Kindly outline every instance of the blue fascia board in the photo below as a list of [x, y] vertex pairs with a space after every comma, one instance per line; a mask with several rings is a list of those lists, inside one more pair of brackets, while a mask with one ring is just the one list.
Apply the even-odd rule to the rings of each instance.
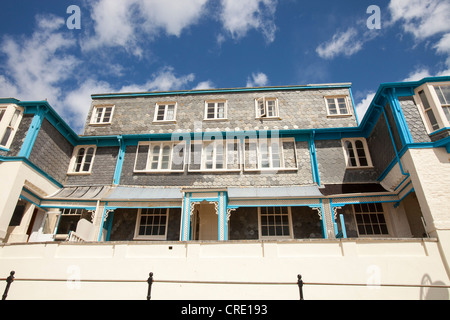
[[352, 91], [351, 87], [350, 89], [349, 87], [349, 91], [352, 105], [353, 109], [357, 124], [359, 127], [360, 122], [358, 117], [356, 107], [353, 96]]
[[21, 101], [20, 100], [13, 98], [0, 98], [0, 104], [17, 104]]
[[34, 114], [38, 113], [40, 109], [45, 108], [46, 110], [45, 114], [45, 118], [66, 138], [67, 138], [74, 146], [79, 138], [78, 134], [74, 132], [72, 128], [66, 123], [47, 101], [21, 101], [16, 103], [16, 104], [25, 108], [25, 114]]

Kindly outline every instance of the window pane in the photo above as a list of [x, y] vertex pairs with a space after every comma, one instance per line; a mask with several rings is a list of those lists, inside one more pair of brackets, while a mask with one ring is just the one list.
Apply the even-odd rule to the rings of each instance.
[[138, 146], [136, 163], [135, 168], [137, 170], [145, 170], [147, 166], [147, 161], [149, 149], [149, 146], [147, 145], [141, 145], [139, 146]]
[[107, 107], [109, 108], [105, 108], [105, 112], [102, 123], [109, 123], [111, 119], [112, 111], [112, 107]]
[[444, 108], [443, 106], [443, 110], [446, 116], [448, 121], [450, 122], [450, 106], [445, 106]]
[[425, 94], [423, 90], [419, 92], [419, 96], [421, 100], [425, 110], [427, 110], [431, 108], [431, 107]]
[[288, 213], [288, 207], [265, 207], [261, 209], [261, 230], [262, 236], [289, 236], [290, 234], [289, 222]]
[[272, 144], [272, 167], [277, 168], [281, 167], [280, 153], [279, 148], [279, 143], [277, 142], [273, 143]]
[[74, 172], [80, 172], [85, 152], [85, 150], [84, 148], [80, 148], [77, 156], [75, 165]]
[[161, 121], [164, 120], [165, 111], [165, 107], [167, 106], [163, 105], [159, 105], [158, 108], [157, 117], [157, 121]]
[[83, 169], [83, 172], [89, 172], [91, 167], [92, 161], [94, 154], [94, 148], [89, 148], [87, 151], [85, 158]]
[[268, 117], [272, 117], [276, 116], [276, 101], [272, 100], [268, 100], [267, 103], [267, 115]]
[[165, 120], [172, 121], [170, 120], [175, 120], [175, 105], [168, 105], [167, 108], [167, 116]]
[[225, 104], [223, 103], [218, 103], [217, 112], [217, 118], [225, 118]]
[[101, 123], [101, 119], [103, 114], [103, 110], [105, 109], [102, 108], [97, 108], [96, 111], [96, 123]]
[[367, 204], [357, 204], [353, 205], [355, 214], [356, 223], [358, 227], [358, 231], [360, 235], [384, 235], [389, 234], [388, 232], [384, 214], [382, 210], [382, 205], [379, 203], [369, 203]]
[[357, 166], [355, 155], [352, 144], [350, 141], [346, 141], [345, 143], [345, 147], [347, 151], [348, 161], [349, 162], [348, 165], [351, 166]]
[[12, 118], [10, 122], [10, 127], [15, 127], [17, 121], [21, 113], [19, 110], [16, 110], [14, 113]]
[[425, 94], [423, 90], [419, 92], [419, 96], [421, 100], [425, 111], [433, 130], [435, 130], [439, 129], [439, 125], [437, 122], [436, 118], [432, 109]]
[[0, 121], [2, 120], [4, 113], [5, 115], [6, 110], [7, 109], [0, 109]]
[[214, 150], [214, 143], [209, 143], [205, 148], [205, 168], [208, 169], [213, 169]]
[[435, 130], [439, 129], [439, 125], [434, 114], [433, 110], [431, 109], [430, 109], [426, 111], [427, 116], [429, 120], [433, 130]]
[[268, 148], [267, 144], [263, 143], [261, 144], [260, 145], [261, 165], [262, 168], [269, 168], [270, 166], [268, 154]]
[[13, 130], [9, 127], [7, 127], [4, 135], [1, 141], [0, 145], [5, 146], [6, 146]]
[[436, 92], [439, 98], [441, 104], [444, 105], [450, 104], [450, 86], [438, 86], [440, 87], [436, 87]]
[[337, 114], [337, 110], [336, 106], [335, 101], [334, 99], [327, 99], [328, 106], [329, 112], [332, 115]]
[[215, 117], [215, 104], [213, 103], [208, 103], [207, 112], [207, 118], [210, 119], [214, 119]]
[[223, 144], [221, 143], [216, 143], [216, 169], [223, 169], [224, 167], [224, 155]]
[[265, 105], [264, 103], [264, 99], [260, 99], [259, 101], [258, 99], [258, 103], [260, 115], [261, 117], [266, 116]]
[[161, 169], [165, 170], [169, 169], [170, 157], [171, 150], [170, 146], [166, 146], [163, 148], [162, 159]]
[[167, 209], [142, 209], [141, 216], [139, 228], [139, 235], [146, 236], [164, 236], [166, 231], [167, 213]]
[[338, 103], [340, 114], [348, 114], [348, 112], [346, 104], [345, 98], [338, 98]]
[[156, 146], [153, 148], [151, 164], [151, 169], [153, 170], [157, 170], [158, 168], [160, 152], [161, 149], [160, 146]]
[[367, 158], [366, 158], [364, 146], [362, 141], [358, 140], [355, 143], [355, 144], [360, 165], [361, 166], [368, 166]]

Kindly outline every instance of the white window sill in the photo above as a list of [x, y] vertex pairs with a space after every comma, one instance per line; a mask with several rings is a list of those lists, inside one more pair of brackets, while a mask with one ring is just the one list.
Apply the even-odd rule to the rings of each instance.
[[178, 122], [175, 120], [156, 120], [151, 123], [153, 124], [163, 124], [161, 125], [168, 124], [175, 124]]
[[206, 119], [202, 119], [205, 121], [228, 121], [228, 118], [208, 118]]
[[107, 122], [109, 123], [91, 123], [88, 125], [93, 126], [108, 126], [112, 124], [112, 122]]
[[259, 120], [271, 120], [275, 121], [278, 120], [282, 120], [282, 118], [278, 116], [273, 116], [275, 117], [257, 117], [254, 119]]
[[347, 165], [346, 169], [374, 169], [374, 166], [360, 166], [348, 167]]
[[244, 171], [251, 172], [277, 172], [282, 171], [286, 172], [291, 171], [298, 171], [298, 168], [260, 168], [254, 169], [244, 168]]
[[161, 174], [178, 173], [182, 173], [184, 172], [184, 168], [183, 170], [136, 170], [132, 171], [135, 173], [148, 174]]
[[351, 117], [354, 115], [350, 114], [337, 114], [333, 115], [329, 114], [328, 113], [327, 118], [344, 118]]
[[83, 176], [90, 175], [93, 173], [89, 172], [68, 172], [67, 175], [74, 176]]

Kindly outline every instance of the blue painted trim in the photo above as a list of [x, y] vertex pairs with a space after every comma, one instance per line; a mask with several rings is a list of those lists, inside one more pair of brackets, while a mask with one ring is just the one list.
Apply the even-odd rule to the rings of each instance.
[[115, 211], [111, 211], [109, 215], [107, 221], [107, 235], [105, 240], [106, 242], [110, 241], [110, 238], [112, 227], [114, 216]]
[[398, 98], [395, 94], [394, 89], [387, 91], [387, 96], [393, 115], [399, 134], [403, 146], [414, 142], [409, 129], [405, 118], [400, 105]]
[[[190, 218], [189, 209], [187, 206], [187, 201], [188, 195], [186, 192], [184, 195], [182, 213], [182, 226], [181, 241], [188, 241], [189, 239], [190, 225], [189, 227], [190, 221], [185, 220], [189, 218]], [[187, 238], [184, 237], [184, 235], [186, 231], [185, 225], [187, 225]]]
[[350, 96], [352, 105], [356, 120], [358, 127], [360, 124], [359, 119], [358, 117], [356, 108], [352, 92], [352, 90], [353, 89], [349, 88]]
[[40, 129], [43, 122], [46, 111], [43, 107], [38, 107], [38, 111], [34, 116], [31, 124], [20, 151], [18, 156], [21, 157], [29, 158], [34, 145], [38, 134]]
[[321, 186], [320, 178], [317, 160], [315, 145], [315, 141], [314, 140], [315, 136], [314, 131], [313, 133], [310, 137], [309, 142], [309, 147], [311, 163], [313, 182], [318, 184], [318, 186]]
[[26, 164], [43, 176], [58, 187], [61, 188], [64, 186], [56, 180], [41, 169], [35, 165], [25, 157], [8, 157], [0, 156], [0, 162], [22, 162]]
[[228, 222], [227, 218], [228, 210], [228, 194], [227, 192], [223, 192], [223, 215], [224, 233], [224, 240], [227, 241], [228, 239]]
[[20, 198], [21, 198], [25, 200], [30, 203], [31, 203], [37, 207], [42, 209], [39, 204], [28, 198], [29, 197], [23, 196], [21, 193]]
[[10, 150], [10, 149], [0, 146], [0, 151], [2, 151], [9, 152]]
[[124, 161], [126, 145], [122, 137], [118, 137], [119, 143], [120, 141], [120, 146], [116, 164], [115, 173], [114, 172], [113, 183], [115, 185], [119, 185]]
[[340, 214], [340, 219], [342, 232], [342, 236], [345, 240], [347, 238], [347, 234], [345, 224], [344, 215], [342, 214]]
[[0, 98], [0, 104], [17, 104], [21, 101], [14, 98]]
[[450, 127], [444, 127], [442, 128], [437, 130], [429, 134], [430, 136], [433, 135], [434, 135], [447, 130], [450, 130]]

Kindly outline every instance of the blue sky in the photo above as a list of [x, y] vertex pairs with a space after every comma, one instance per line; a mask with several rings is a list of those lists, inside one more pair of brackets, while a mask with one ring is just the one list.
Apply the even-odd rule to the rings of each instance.
[[[351, 82], [355, 102], [360, 117], [381, 83], [420, 79], [427, 76], [450, 75], [450, 0], [345, 0], [341, 1], [321, 0], [310, 1], [296, 0], [39, 0], [2, 0], [0, 4], [0, 96], [28, 100], [47, 100], [77, 132], [81, 132], [91, 102], [90, 95], [96, 93], [260, 86], [274, 86], [345, 82]], [[80, 7], [81, 29], [69, 29], [66, 22], [72, 14], [66, 11], [71, 4]], [[371, 4], [380, 7], [381, 29], [369, 29], [366, 22], [374, 13], [366, 11]]]

